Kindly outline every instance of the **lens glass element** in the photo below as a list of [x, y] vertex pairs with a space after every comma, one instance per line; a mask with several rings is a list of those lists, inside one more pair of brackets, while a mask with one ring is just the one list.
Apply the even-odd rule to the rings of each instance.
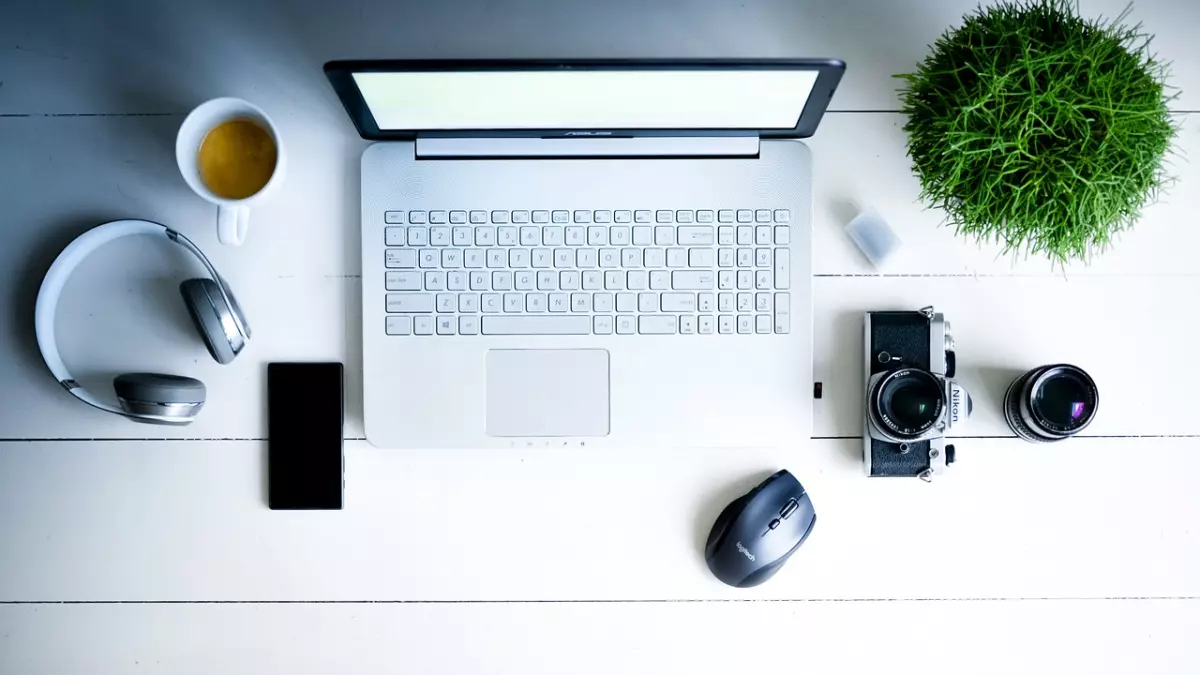
[[1032, 395], [1032, 409], [1036, 416], [1057, 427], [1067, 430], [1074, 429], [1088, 420], [1091, 416], [1093, 396], [1089, 385], [1075, 373], [1068, 371], [1059, 371], [1043, 381]]
[[941, 414], [943, 407], [943, 393], [941, 383], [928, 372], [918, 370], [908, 369], [895, 372], [884, 381], [876, 401], [879, 412], [884, 420], [894, 431], [905, 434], [918, 434], [929, 428]]

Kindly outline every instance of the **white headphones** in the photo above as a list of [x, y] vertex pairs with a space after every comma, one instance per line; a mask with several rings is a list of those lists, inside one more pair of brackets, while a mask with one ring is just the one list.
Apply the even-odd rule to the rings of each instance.
[[232, 292], [197, 246], [183, 235], [161, 224], [142, 220], [121, 220], [103, 224], [84, 233], [69, 244], [58, 256], [43, 279], [36, 302], [35, 327], [38, 344], [44, 361], [58, 382], [72, 395], [95, 408], [121, 415], [135, 421], [154, 424], [185, 425], [191, 422], [203, 406], [205, 399], [205, 385], [198, 380], [181, 376], [151, 373], [128, 373], [117, 376], [113, 383], [119, 406], [105, 402], [79, 385], [66, 369], [59, 352], [55, 336], [56, 309], [63, 289], [71, 273], [91, 254], [103, 245], [120, 238], [136, 235], [163, 237], [182, 246], [201, 262], [210, 278], [195, 278], [182, 281], [180, 290], [188, 310], [210, 354], [221, 364], [229, 364], [240, 353], [251, 336], [251, 330]]

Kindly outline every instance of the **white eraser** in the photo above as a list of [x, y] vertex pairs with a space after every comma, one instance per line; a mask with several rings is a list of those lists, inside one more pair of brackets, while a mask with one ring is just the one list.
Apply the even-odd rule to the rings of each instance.
[[872, 208], [861, 213], [845, 226], [845, 231], [876, 268], [881, 268], [890, 257], [901, 247], [902, 243], [900, 239], [880, 214]]

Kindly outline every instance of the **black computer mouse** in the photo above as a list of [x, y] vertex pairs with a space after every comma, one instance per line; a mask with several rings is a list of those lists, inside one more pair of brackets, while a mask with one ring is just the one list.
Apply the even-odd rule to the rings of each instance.
[[811, 500], [798, 480], [786, 470], [781, 470], [743, 496], [730, 503], [717, 518], [705, 546], [705, 557], [709, 568], [719, 580], [729, 585], [742, 588], [756, 586], [770, 579], [803, 543], [812, 531], [816, 518]]

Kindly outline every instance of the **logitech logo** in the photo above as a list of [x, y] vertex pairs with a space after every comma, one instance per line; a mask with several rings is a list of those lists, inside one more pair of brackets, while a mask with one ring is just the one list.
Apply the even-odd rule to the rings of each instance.
[[755, 561], [755, 557], [747, 548], [743, 546], [740, 541], [736, 543], [737, 549], [751, 561]]

